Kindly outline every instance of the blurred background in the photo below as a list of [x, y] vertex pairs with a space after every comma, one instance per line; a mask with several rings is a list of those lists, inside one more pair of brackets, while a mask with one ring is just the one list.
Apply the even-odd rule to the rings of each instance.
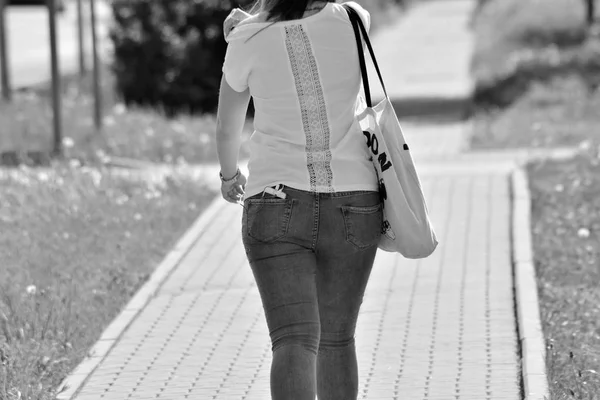
[[[178, 117], [206, 115], [215, 111], [222, 62], [226, 48], [222, 30], [223, 20], [234, 7], [249, 8], [251, 0], [220, 1], [95, 0], [95, 11], [101, 94], [94, 97], [94, 79], [92, 73], [92, 45], [90, 19], [91, 1], [55, 0], [56, 13], [58, 66], [60, 70], [64, 117], [59, 140], [67, 139], [68, 156], [88, 159], [99, 151], [157, 162], [169, 162], [176, 158], [194, 161], [214, 159], [206, 149], [206, 143], [195, 140], [190, 149], [188, 138], [170, 130], [161, 139], [172, 138], [176, 142], [167, 151], [158, 137], [154, 147], [144, 132], [138, 129], [137, 117], [148, 120], [148, 124], [164, 131], [169, 124], [162, 117]], [[47, 113], [38, 109], [43, 102], [51, 98], [49, 82], [51, 78], [48, 11], [45, 0], [10, 0], [5, 8], [7, 61], [11, 90], [19, 93], [16, 100], [0, 105], [1, 132], [0, 152], [20, 152], [51, 150], [53, 137]], [[375, 27], [394, 21], [407, 4], [407, 0], [370, 0], [360, 2], [372, 12]], [[89, 110], [95, 100], [101, 102], [95, 114], [102, 113], [101, 121], [91, 121]], [[123, 110], [126, 105], [132, 113], [124, 116], [112, 110]], [[119, 127], [118, 135], [112, 129], [117, 119]], [[103, 136], [95, 133], [101, 126], [104, 130]], [[81, 26], [82, 44], [77, 26]], [[4, 158], [19, 158], [18, 154]], [[184, 121], [193, 125], [197, 122]]]

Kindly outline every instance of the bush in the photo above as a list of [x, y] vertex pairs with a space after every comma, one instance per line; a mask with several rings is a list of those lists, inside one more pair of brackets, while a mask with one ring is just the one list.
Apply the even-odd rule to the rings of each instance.
[[126, 103], [163, 108], [169, 116], [179, 111], [199, 112], [212, 111], [216, 107], [222, 66], [226, 49], [222, 27], [223, 21], [232, 9], [249, 5], [252, 0], [112, 0], [114, 23], [110, 35], [114, 48], [114, 62], [113, 67], [116, 77], [116, 90]]

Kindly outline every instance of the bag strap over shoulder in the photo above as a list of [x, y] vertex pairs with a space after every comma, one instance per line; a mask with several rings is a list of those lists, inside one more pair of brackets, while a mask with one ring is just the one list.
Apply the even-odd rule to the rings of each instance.
[[[356, 40], [363, 83], [365, 95], [365, 100], [368, 107], [373, 107], [365, 57], [362, 43], [363, 39], [367, 46], [384, 92], [387, 98], [387, 93], [380, 69], [377, 62], [367, 31], [360, 17], [355, 9], [345, 3], [343, 6], [346, 10], [348, 14], [354, 30]], [[361, 38], [361, 33], [362, 35], [362, 41]]]

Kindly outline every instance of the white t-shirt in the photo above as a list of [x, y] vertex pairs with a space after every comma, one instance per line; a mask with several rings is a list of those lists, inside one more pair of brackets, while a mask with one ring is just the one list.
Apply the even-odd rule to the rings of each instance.
[[[356, 102], [362, 82], [355, 36], [346, 11], [340, 4], [328, 3], [324, 9], [317, 13], [302, 19], [278, 22], [261, 22], [259, 15], [244, 19], [225, 36], [228, 46], [223, 71], [226, 80], [233, 89], [240, 92], [249, 88], [255, 107], [254, 131], [250, 139], [249, 173], [245, 198], [261, 193], [265, 187], [282, 184], [301, 190], [326, 193], [361, 190], [378, 190], [377, 177], [365, 143], [365, 138], [355, 116]], [[366, 27], [370, 29], [370, 14], [355, 2], [348, 2], [360, 15]]]

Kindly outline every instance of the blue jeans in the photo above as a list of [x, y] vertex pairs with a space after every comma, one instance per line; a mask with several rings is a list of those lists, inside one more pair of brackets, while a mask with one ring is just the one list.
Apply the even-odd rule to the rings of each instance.
[[262, 193], [245, 200], [242, 227], [243, 244], [261, 296], [272, 343], [273, 359], [271, 370], [271, 394], [273, 400], [314, 400], [317, 393], [319, 400], [355, 400], [358, 395], [358, 369], [354, 338], [357, 318], [374, 261], [382, 225], [382, 204], [378, 193], [369, 191], [356, 192], [314, 193], [284, 187], [285, 199]]

